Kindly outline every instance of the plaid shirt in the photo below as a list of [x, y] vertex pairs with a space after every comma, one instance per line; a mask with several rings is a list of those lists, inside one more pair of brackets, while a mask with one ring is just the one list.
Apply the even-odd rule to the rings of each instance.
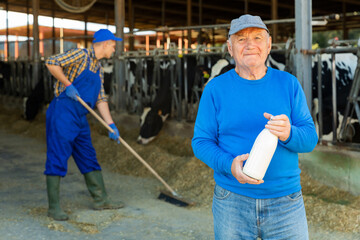
[[[88, 66], [87, 61], [88, 55], [90, 60], [90, 71], [96, 73], [100, 67], [100, 78], [102, 83], [97, 103], [107, 101], [107, 97], [105, 93], [103, 85], [104, 81], [104, 73], [99, 60], [96, 59], [95, 54], [93, 47], [87, 49], [82, 49], [78, 48], [69, 50], [64, 53], [55, 55], [50, 57], [46, 60], [46, 64], [51, 65], [56, 65], [62, 67], [65, 75], [71, 83], [75, 78], [79, 76]], [[60, 95], [66, 88], [64, 84], [57, 80], [54, 85], [55, 88], [54, 93], [56, 97]]]

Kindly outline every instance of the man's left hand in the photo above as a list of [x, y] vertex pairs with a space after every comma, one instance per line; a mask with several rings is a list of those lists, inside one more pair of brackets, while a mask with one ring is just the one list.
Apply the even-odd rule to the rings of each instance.
[[270, 130], [270, 132], [277, 136], [281, 141], [285, 141], [289, 138], [291, 129], [291, 125], [288, 117], [284, 114], [274, 116], [268, 113], [264, 113], [264, 117], [268, 119], [269, 120], [265, 126], [266, 128]]
[[112, 123], [108, 125], [113, 129], [114, 132], [109, 132], [109, 138], [110, 138], [118, 142], [119, 145], [120, 143], [119, 136], [120, 138], [119, 132], [115, 124], [113, 123]]

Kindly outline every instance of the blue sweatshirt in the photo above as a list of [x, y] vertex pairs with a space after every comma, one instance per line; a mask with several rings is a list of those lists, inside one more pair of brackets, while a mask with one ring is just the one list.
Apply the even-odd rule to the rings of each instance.
[[[307, 105], [305, 95], [297, 79], [291, 74], [268, 67], [267, 74], [260, 80], [248, 80], [240, 77], [233, 69], [211, 80], [204, 89], [200, 102], [194, 129], [194, 136], [192, 140], [192, 146], [195, 156], [213, 169], [215, 182], [222, 187], [232, 192], [246, 196], [259, 199], [281, 197], [301, 190], [300, 179], [300, 171], [298, 161], [298, 153], [312, 151], [317, 143], [318, 139], [312, 118]], [[234, 178], [231, 172], [231, 166], [234, 158], [239, 155], [249, 153], [257, 136], [264, 128], [268, 120], [263, 115], [264, 111], [273, 115], [286, 114], [290, 120], [291, 126], [290, 137], [284, 142], [279, 140], [278, 145], [264, 178], [264, 183], [259, 185], [241, 184]]]

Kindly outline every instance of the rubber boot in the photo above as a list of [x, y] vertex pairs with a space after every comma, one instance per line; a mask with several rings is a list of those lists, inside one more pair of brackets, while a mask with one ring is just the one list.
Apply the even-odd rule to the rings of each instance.
[[65, 221], [69, 219], [68, 215], [61, 209], [59, 199], [60, 178], [60, 176], [53, 176], [47, 175], [46, 178], [47, 190], [49, 207], [48, 212], [48, 217], [50, 217], [58, 221]]
[[85, 181], [88, 189], [94, 201], [94, 203], [93, 207], [95, 210], [112, 209], [118, 209], [124, 207], [124, 204], [121, 202], [113, 202], [108, 198], [104, 184], [103, 177], [101, 171], [94, 171], [84, 174]]

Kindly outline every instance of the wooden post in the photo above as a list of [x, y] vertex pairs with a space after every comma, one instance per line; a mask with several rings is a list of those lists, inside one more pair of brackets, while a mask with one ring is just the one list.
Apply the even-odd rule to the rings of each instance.
[[31, 58], [30, 43], [30, 30], [29, 17], [30, 13], [29, 8], [29, 0], [27, 0], [26, 6], [27, 12], [27, 59], [30, 60]]
[[87, 48], [88, 48], [88, 41], [87, 34], [88, 36], [87, 26], [88, 18], [87, 13], [85, 13], [84, 18], [84, 22], [85, 26], [84, 33], [85, 37], [84, 42], [84, 47]]
[[16, 60], [19, 56], [19, 48], [18, 35], [16, 35], [15, 43], [14, 50], [14, 59]]
[[[192, 21], [192, 0], [187, 0], [187, 26], [191, 26], [192, 22], [191, 19]], [[192, 47], [191, 46], [191, 41], [192, 43], [191, 35], [191, 31], [189, 28], [188, 33], [188, 46]]]
[[346, 26], [346, 1], [344, 0], [342, 2], [342, 13], [343, 17], [342, 22], [343, 36], [343, 40], [345, 40], [349, 38], [348, 34], [348, 30]]
[[56, 52], [56, 36], [55, 19], [55, 1], [53, 1], [52, 4], [52, 54], [54, 55]]
[[[271, 0], [272, 4], [271, 5], [271, 16], [272, 20], [277, 20], [278, 18], [278, 0]], [[278, 34], [278, 24], [273, 24], [272, 27], [272, 42], [274, 43], [278, 42], [277, 36]]]
[[39, 27], [38, 23], [39, 7], [39, 1], [41, 0], [32, 0], [33, 16], [33, 70], [32, 89], [34, 89], [39, 79], [40, 62], [39, 51]]
[[203, 12], [202, 5], [202, 0], [199, 0], [199, 25], [202, 25], [202, 12], [203, 14], [202, 10]]
[[4, 54], [5, 60], [8, 60], [10, 55], [9, 50], [10, 49], [9, 46], [9, 31], [8, 14], [9, 5], [8, 7], [8, 1], [6, 0], [6, 39], [4, 47]]
[[135, 50], [134, 45], [134, 38], [133, 33], [134, 27], [134, 5], [132, 4], [132, 0], [128, 0], [128, 20], [130, 36], [129, 37], [129, 50], [131, 51]]
[[[162, 7], [161, 16], [162, 16], [161, 20], [161, 24], [164, 28], [165, 24], [165, 0], [162, 0]], [[162, 32], [162, 44], [164, 51], [166, 48], [166, 39], [165, 32]]]
[[114, 61], [114, 66], [113, 70], [114, 76], [114, 81], [112, 84], [112, 100], [115, 106], [115, 110], [125, 110], [126, 106], [125, 104], [126, 102], [125, 93], [123, 90], [125, 87], [125, 67], [124, 60], [120, 59], [124, 51], [124, 34], [123, 30], [125, 25], [125, 0], [114, 0], [115, 10], [115, 19], [116, 33], [116, 37], [119, 37], [123, 39], [123, 41], [116, 41], [116, 49], [115, 54], [113, 59]]
[[40, 56], [39, 54], [40, 57], [44, 56], [44, 40], [43, 40], [44, 38], [44, 34], [41, 30], [39, 33], [39, 52]]

